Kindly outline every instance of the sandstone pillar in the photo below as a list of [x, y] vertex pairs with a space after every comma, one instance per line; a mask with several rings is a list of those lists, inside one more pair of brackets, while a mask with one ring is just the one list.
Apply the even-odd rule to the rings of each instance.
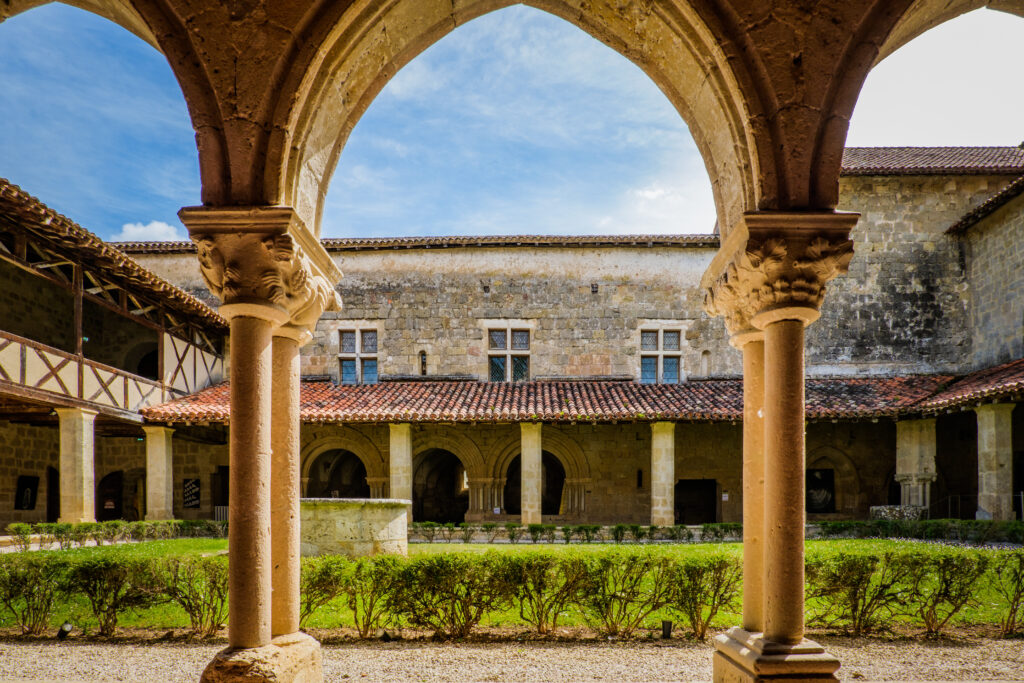
[[901, 484], [901, 505], [928, 508], [930, 504], [930, 485], [936, 478], [935, 456], [936, 452], [936, 418], [916, 420], [902, 420], [897, 422], [897, 462], [895, 480]]
[[[332, 284], [341, 276], [324, 248], [289, 207], [214, 208], [192, 207], [178, 212], [197, 247], [200, 271], [211, 291], [225, 302], [219, 312], [230, 321], [230, 381], [231, 414], [229, 452], [229, 647], [218, 654], [202, 674], [205, 681], [240, 680], [323, 680], [319, 642], [297, 631], [294, 606], [298, 576], [291, 552], [297, 516], [290, 517], [298, 494], [298, 474], [291, 461], [297, 449], [297, 344], [285, 339], [273, 343], [274, 330], [285, 324], [302, 330], [313, 326], [324, 310], [341, 306]], [[275, 560], [284, 571], [279, 577], [280, 623], [272, 623]], [[272, 539], [272, 487], [285, 489], [273, 501], [283, 518], [274, 524], [276, 537]], [[274, 469], [271, 451], [275, 451], [283, 466]], [[282, 394], [272, 398], [275, 374]], [[273, 637], [279, 629], [291, 632]]]
[[743, 352], [743, 470], [742, 479], [743, 501], [743, 628], [751, 633], [764, 631], [764, 598], [765, 477], [763, 408], [765, 403], [764, 376], [764, 346], [763, 333], [756, 330], [749, 330], [733, 335], [731, 343]]
[[271, 472], [271, 529], [272, 593], [271, 630], [273, 637], [299, 631], [300, 601], [300, 426], [300, 346], [311, 339], [310, 333], [302, 328], [286, 325], [274, 331], [272, 342], [272, 394], [273, 398], [271, 428], [272, 457]]
[[366, 481], [370, 491], [370, 497], [374, 499], [380, 499], [388, 497], [387, 493], [388, 479], [387, 477], [368, 477]]
[[57, 408], [59, 427], [59, 445], [60, 521], [70, 523], [95, 522], [94, 423], [97, 412], [91, 410], [76, 408]]
[[978, 457], [978, 503], [977, 518], [1001, 521], [1014, 520], [1016, 515], [1012, 501], [1013, 463], [1012, 438], [1012, 414], [1015, 404], [986, 404], [975, 408], [977, 419]]
[[651, 422], [652, 439], [651, 452], [651, 524], [658, 526], [672, 526], [675, 522], [674, 513], [675, 463], [675, 422]]
[[173, 429], [161, 426], [149, 425], [143, 426], [146, 442], [146, 520], [162, 520], [173, 519], [173, 448], [172, 443]]
[[521, 430], [521, 521], [523, 525], [542, 523], [542, 444], [541, 439], [542, 423], [520, 423]]
[[[758, 572], [763, 600], [757, 597], [757, 582], [744, 600], [744, 628], [736, 627], [715, 639], [714, 681], [833, 680], [840, 663], [819, 645], [804, 638], [804, 597], [803, 554], [805, 507], [804, 372], [804, 327], [818, 319], [827, 281], [846, 271], [853, 252], [848, 235], [858, 216], [831, 212], [751, 212], [729, 231], [703, 279], [706, 311], [723, 316], [736, 345], [744, 349], [744, 509], [745, 577]], [[763, 499], [758, 501], [759, 456], [763, 453]], [[763, 404], [758, 411], [760, 375], [763, 366]], [[759, 439], [757, 417], [763, 415], [763, 436]], [[755, 330], [763, 331], [763, 354], [757, 337]], [[756, 519], [763, 510], [763, 528]], [[759, 555], [764, 567], [756, 571]]]
[[[390, 494], [392, 498], [412, 501], [413, 491], [413, 474], [411, 425], [407, 423], [389, 424], [389, 460]], [[411, 506], [408, 517], [409, 524], [413, 523]]]

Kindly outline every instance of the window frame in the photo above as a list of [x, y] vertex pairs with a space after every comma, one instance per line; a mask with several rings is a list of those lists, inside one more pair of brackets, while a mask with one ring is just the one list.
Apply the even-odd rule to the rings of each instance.
[[[685, 337], [685, 327], [677, 323], [675, 324], [644, 324], [639, 327], [638, 352], [638, 381], [643, 384], [678, 384], [685, 382], [685, 375], [683, 369], [683, 341]], [[644, 381], [644, 360], [655, 358], [656, 375], [654, 382]], [[666, 357], [676, 359], [677, 368], [675, 380], [665, 380], [665, 361]], [[656, 337], [656, 349], [643, 349], [643, 335], [653, 333]], [[670, 349], [665, 348], [665, 333], [678, 335], [678, 348]]]
[[[381, 336], [379, 328], [374, 325], [362, 325], [356, 324], [342, 326], [336, 329], [338, 348], [337, 361], [339, 374], [338, 378], [339, 384], [350, 386], [379, 383], [380, 374], [380, 358]], [[343, 365], [345, 361], [353, 361], [355, 366], [355, 382], [344, 382], [344, 376]], [[365, 378], [364, 365], [367, 360], [373, 361], [376, 365], [376, 380], [368, 383]], [[373, 332], [376, 336], [375, 351], [364, 351], [363, 346], [363, 337], [366, 332]], [[352, 333], [355, 338], [355, 349], [352, 353], [344, 351], [343, 338], [346, 333]]]
[[[523, 324], [519, 321], [503, 321], [499, 323], [488, 321], [484, 326], [484, 336], [487, 360], [487, 381], [512, 383], [530, 381], [531, 359], [534, 341], [533, 336], [534, 330], [532, 326]], [[504, 362], [504, 380], [494, 380], [492, 376], [492, 362], [493, 358], [502, 358]], [[514, 369], [516, 359], [526, 359], [526, 376], [521, 379], [514, 379], [515, 373]], [[504, 348], [491, 348], [491, 332], [504, 332]], [[514, 341], [515, 333], [527, 333], [527, 343], [525, 348], [514, 348]]]

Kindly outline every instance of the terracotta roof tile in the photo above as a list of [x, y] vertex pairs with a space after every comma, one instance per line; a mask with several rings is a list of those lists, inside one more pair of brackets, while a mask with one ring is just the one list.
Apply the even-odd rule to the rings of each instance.
[[[737, 379], [693, 381], [676, 385], [651, 385], [619, 381], [540, 381], [521, 383], [453, 382], [436, 381], [390, 382], [358, 386], [337, 385], [327, 381], [303, 381], [301, 392], [301, 417], [304, 422], [507, 422], [539, 420], [559, 422], [582, 421], [640, 421], [675, 420], [724, 421], [742, 418], [742, 382]], [[915, 411], [919, 403], [943, 389], [954, 377], [947, 374], [888, 378], [814, 378], [806, 381], [807, 415], [810, 419], [883, 417]], [[223, 383], [192, 395], [141, 411], [148, 422], [229, 421], [229, 384]]]
[[931, 174], [1024, 174], [1024, 150], [1019, 147], [849, 147], [844, 150], [842, 165], [842, 175], [908, 175]]
[[125, 254], [71, 220], [50, 208], [6, 179], [0, 178], [0, 219], [40, 235], [58, 248], [91, 266], [115, 283], [120, 284], [138, 293], [148, 294], [151, 298], [170, 309], [223, 333], [227, 331], [227, 323], [220, 315], [196, 298], [145, 269]]
[[963, 377], [921, 403], [918, 407], [924, 411], [936, 411], [960, 405], [1001, 398], [1012, 398], [1024, 393], [1024, 359], [1019, 359], [1008, 363], [975, 372]]
[[948, 234], [962, 234], [982, 220], [1024, 192], [1024, 176], [1022, 176], [970, 211], [945, 231]]

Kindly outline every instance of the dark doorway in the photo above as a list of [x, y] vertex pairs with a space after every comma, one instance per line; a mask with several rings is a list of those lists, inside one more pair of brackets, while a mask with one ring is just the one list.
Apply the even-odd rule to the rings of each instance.
[[49, 466], [46, 471], [47, 477], [47, 489], [46, 516], [47, 522], [54, 523], [59, 520], [60, 512], [60, 492], [59, 473], [56, 468]]
[[[554, 516], [561, 514], [561, 505], [565, 476], [565, 470], [558, 458], [547, 451], [542, 451], [542, 515]], [[512, 515], [521, 514], [521, 457], [517, 455], [509, 464], [506, 474], [506, 482], [503, 495], [505, 513]]]
[[229, 466], [218, 465], [215, 473], [211, 474], [211, 489], [212, 503], [214, 507], [224, 507], [229, 505]]
[[123, 494], [124, 472], [119, 470], [108, 474], [101, 479], [97, 487], [96, 500], [96, 521], [108, 521], [122, 518], [123, 510]]
[[813, 514], [834, 513], [836, 509], [835, 474], [833, 469], [807, 469], [805, 483], [805, 498], [806, 512]]
[[895, 470], [892, 470], [886, 479], [887, 505], [891, 505], [893, 506], [902, 504], [902, 488], [900, 483], [895, 478]]
[[1013, 498], [1013, 509], [1016, 511], [1016, 520], [1024, 520], [1024, 451], [1016, 451], [1013, 455], [1013, 474], [1012, 478], [1013, 484], [1012, 492]]
[[449, 522], [460, 523], [464, 521], [469, 505], [468, 481], [464, 467], [458, 457], [444, 449], [431, 449], [420, 455], [415, 469], [413, 485], [413, 520], [418, 521]]
[[319, 454], [309, 469], [309, 480], [307, 486], [307, 496], [318, 498], [370, 498], [370, 490], [366, 478], [366, 469], [360, 458], [349, 450], [335, 449]]
[[711, 479], [679, 480], [675, 487], [675, 524], [697, 524], [712, 523], [717, 521], [717, 480]]

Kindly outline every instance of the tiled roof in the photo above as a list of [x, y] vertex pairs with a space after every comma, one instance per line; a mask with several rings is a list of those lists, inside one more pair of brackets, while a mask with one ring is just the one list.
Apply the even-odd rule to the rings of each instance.
[[1024, 173], [1024, 150], [1019, 147], [849, 147], [844, 150], [842, 165], [842, 175], [1000, 174], [1010, 174], [1015, 175]]
[[[411, 249], [491, 248], [524, 247], [695, 247], [718, 248], [719, 236], [711, 234], [678, 234], [674, 235], [524, 235], [502, 236], [449, 236], [326, 238], [320, 240], [328, 252], [335, 252]], [[117, 247], [127, 253], [195, 253], [195, 246], [190, 242], [174, 242], [126, 242], [116, 243]]]
[[[304, 422], [510, 422], [539, 420], [553, 422], [588, 422], [678, 420], [711, 421], [739, 420], [742, 416], [742, 382], [737, 379], [691, 381], [676, 385], [653, 385], [619, 381], [539, 381], [523, 383], [451, 382], [436, 381], [390, 382], [358, 386], [337, 385], [327, 381], [303, 381], [301, 392], [301, 417]], [[955, 378], [949, 374], [887, 378], [811, 378], [805, 386], [808, 419], [894, 417], [900, 414], [919, 412], [923, 401], [939, 393]], [[229, 422], [229, 387], [226, 382], [192, 395], [140, 411], [149, 422]], [[1024, 360], [1019, 371], [1024, 376]]]
[[91, 267], [115, 283], [122, 285], [134, 292], [147, 295], [167, 308], [221, 332], [227, 332], [227, 323], [220, 315], [196, 298], [145, 269], [125, 254], [71, 220], [53, 210], [6, 179], [0, 178], [0, 221], [7, 222], [18, 228], [37, 234], [58, 250]]
[[945, 231], [948, 234], [962, 234], [982, 220], [1024, 192], [1024, 176], [1021, 176], [984, 202], [964, 215], [964, 216]]
[[981, 401], [1007, 397], [1014, 398], [1024, 394], [1024, 359], [1019, 359], [1008, 363], [974, 372], [952, 383], [943, 390], [932, 396], [918, 406], [922, 411], [937, 411], [952, 407]]

